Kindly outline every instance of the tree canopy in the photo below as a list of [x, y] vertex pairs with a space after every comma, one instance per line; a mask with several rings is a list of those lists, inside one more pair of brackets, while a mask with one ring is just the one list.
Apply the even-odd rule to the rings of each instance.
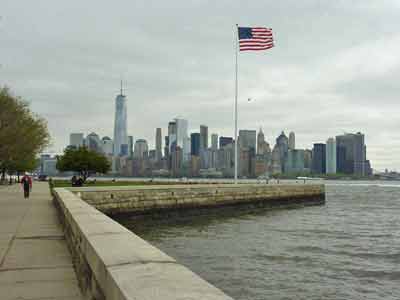
[[110, 163], [106, 157], [102, 154], [84, 147], [80, 147], [78, 148], [68, 148], [64, 150], [64, 154], [57, 157], [57, 164], [56, 166], [59, 171], [71, 171], [79, 173], [79, 175], [83, 177], [84, 181], [90, 176], [96, 173], [107, 173], [110, 169]]
[[50, 137], [47, 127], [47, 122], [42, 118], [31, 111], [27, 102], [18, 97], [12, 95], [8, 88], [0, 88], [0, 171], [4, 177], [5, 172], [26, 171], [32, 170], [36, 167], [35, 158], [45, 147], [49, 145]]

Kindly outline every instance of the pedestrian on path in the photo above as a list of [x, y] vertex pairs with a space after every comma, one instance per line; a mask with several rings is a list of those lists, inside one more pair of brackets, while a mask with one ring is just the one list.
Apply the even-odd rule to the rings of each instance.
[[30, 176], [26, 173], [25, 174], [21, 180], [21, 184], [23, 188], [24, 192], [24, 198], [29, 198], [30, 191], [32, 190], [32, 180]]

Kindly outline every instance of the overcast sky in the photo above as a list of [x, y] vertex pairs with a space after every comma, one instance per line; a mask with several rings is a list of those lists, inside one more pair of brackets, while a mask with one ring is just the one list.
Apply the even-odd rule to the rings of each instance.
[[313, 142], [325, 142], [328, 137], [347, 132], [361, 131], [366, 134], [367, 155], [375, 169], [400, 169], [400, 104], [399, 100], [400, 58], [400, 1], [350, 1], [346, 0], [328, 1], [215, 1], [38, 1], [0, 0], [0, 85], [8, 85], [14, 93], [30, 101], [33, 110], [47, 119], [53, 140], [52, 151], [60, 152], [67, 143], [71, 132], [95, 133], [112, 137], [115, 99], [121, 77], [125, 82], [128, 101], [128, 131], [135, 139], [144, 138], [154, 145], [155, 127], [162, 127], [165, 136], [168, 122], [176, 116], [188, 119], [191, 131], [197, 131], [200, 124], [209, 125], [209, 133], [233, 136], [234, 70], [234, 23], [244, 26], [267, 26], [273, 29], [277, 47], [261, 52], [245, 52], [239, 54], [239, 127], [243, 129], [263, 128], [267, 141], [273, 144], [280, 131], [295, 131], [297, 148], [311, 148]]

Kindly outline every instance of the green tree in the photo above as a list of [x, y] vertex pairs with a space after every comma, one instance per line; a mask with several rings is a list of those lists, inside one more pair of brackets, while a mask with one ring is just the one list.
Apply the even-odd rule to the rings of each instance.
[[29, 104], [18, 97], [12, 96], [8, 88], [0, 88], [0, 169], [3, 180], [6, 172], [18, 172], [34, 170], [35, 166], [33, 162], [35, 158], [45, 147], [49, 145], [50, 139], [46, 121], [42, 118], [32, 112], [29, 108]]
[[77, 149], [73, 148], [69, 148], [65, 149], [64, 154], [57, 157], [57, 164], [56, 166], [59, 171], [71, 171], [79, 173], [80, 176], [82, 176], [84, 181], [91, 175], [96, 173], [100, 173], [105, 174], [110, 170], [110, 163], [107, 158], [103, 155], [95, 151], [90, 150], [85, 147], [80, 147]]

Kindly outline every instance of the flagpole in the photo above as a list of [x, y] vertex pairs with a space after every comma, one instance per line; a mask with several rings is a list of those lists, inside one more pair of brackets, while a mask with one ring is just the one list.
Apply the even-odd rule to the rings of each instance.
[[236, 24], [235, 41], [236, 39], [235, 52], [235, 130], [234, 134], [235, 138], [235, 152], [234, 154], [235, 158], [234, 183], [237, 184], [238, 176], [238, 136], [237, 132], [238, 128], [237, 129], [238, 119], [238, 24]]

